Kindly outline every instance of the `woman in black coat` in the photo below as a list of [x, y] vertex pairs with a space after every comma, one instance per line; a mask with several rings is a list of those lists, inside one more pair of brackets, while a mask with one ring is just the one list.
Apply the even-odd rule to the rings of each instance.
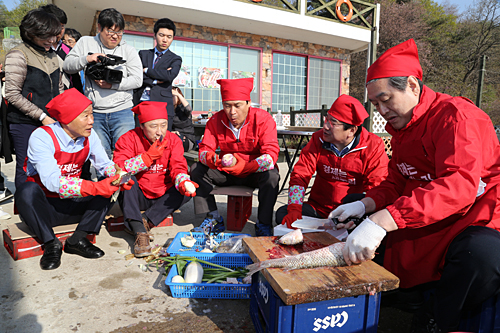
[[176, 134], [180, 137], [183, 142], [184, 151], [187, 152], [195, 147], [195, 141], [194, 128], [192, 120], [192, 109], [188, 102], [184, 97], [179, 87], [173, 87], [172, 90], [173, 99], [174, 103], [175, 113], [173, 120], [172, 129], [172, 133]]

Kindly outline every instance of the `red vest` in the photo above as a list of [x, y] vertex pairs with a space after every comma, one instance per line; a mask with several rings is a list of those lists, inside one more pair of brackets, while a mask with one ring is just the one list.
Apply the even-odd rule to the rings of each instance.
[[[42, 126], [41, 128], [45, 130], [51, 137], [55, 148], [54, 158], [56, 159], [59, 168], [63, 177], [75, 177], [79, 178], [81, 174], [83, 165], [86, 161], [89, 153], [89, 147], [88, 138], [85, 138], [84, 143], [84, 148], [78, 152], [70, 153], [61, 151], [59, 143], [52, 129], [48, 126]], [[27, 181], [31, 181], [37, 183], [43, 190], [47, 197], [59, 197], [58, 193], [49, 191], [42, 183], [38, 174], [32, 176], [28, 176]], [[24, 168], [26, 172], [27, 161], [29, 159], [26, 157], [24, 165]]]

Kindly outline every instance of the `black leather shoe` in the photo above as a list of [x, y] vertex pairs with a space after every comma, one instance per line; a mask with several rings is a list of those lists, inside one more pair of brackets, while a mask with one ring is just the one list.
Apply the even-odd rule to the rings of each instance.
[[63, 247], [59, 240], [55, 240], [44, 245], [44, 252], [40, 260], [40, 266], [42, 270], [52, 270], [57, 268], [60, 266]]
[[103, 257], [105, 253], [99, 248], [93, 245], [88, 239], [84, 237], [84, 238], [80, 239], [76, 244], [72, 245], [66, 241], [64, 248], [64, 252], [72, 254], [76, 254], [86, 258], [98, 258]]

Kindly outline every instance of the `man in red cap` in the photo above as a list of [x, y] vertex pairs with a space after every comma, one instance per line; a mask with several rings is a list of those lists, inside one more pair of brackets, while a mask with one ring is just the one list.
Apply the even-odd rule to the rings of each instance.
[[[124, 170], [133, 174], [132, 178], [135, 182], [130, 191], [126, 191], [120, 199], [120, 205], [124, 214], [125, 228], [136, 236], [134, 251], [136, 257], [144, 257], [151, 254], [149, 226], [156, 226], [175, 210], [179, 208], [195, 196], [198, 185], [190, 180], [182, 142], [178, 136], [168, 131], [168, 116], [165, 102], [144, 101], [131, 110], [138, 115], [140, 126], [126, 133], [117, 141], [114, 156], [114, 162]], [[146, 211], [141, 214], [141, 210]]]
[[[261, 109], [250, 107], [250, 94], [253, 88], [253, 79], [248, 77], [243, 79], [221, 79], [216, 82], [220, 84], [221, 95], [223, 103], [223, 110], [215, 114], [207, 123], [203, 139], [199, 148], [199, 162], [192, 165], [191, 170], [191, 178], [200, 185], [194, 200], [195, 214], [201, 214], [208, 213], [201, 227], [215, 219], [219, 224], [223, 221], [218, 212], [214, 196], [209, 194], [215, 186], [243, 185], [259, 189], [258, 198], [259, 202], [258, 213], [258, 221], [255, 227], [256, 236], [272, 236], [272, 220], [274, 208], [278, 193], [279, 173], [275, 166], [279, 152], [276, 124], [270, 114]], [[226, 154], [233, 154], [237, 162], [233, 167], [223, 167], [219, 159]], [[214, 152], [220, 147], [220, 154]]]
[[[92, 104], [86, 97], [75, 89], [71, 88], [53, 99], [45, 107], [56, 122], [36, 129], [30, 136], [28, 147], [28, 154], [25, 165], [28, 180], [16, 189], [15, 202], [21, 218], [44, 244], [44, 253], [40, 261], [41, 268], [45, 270], [56, 269], [61, 264], [62, 245], [55, 235], [52, 228], [59, 225], [77, 223], [79, 224], [71, 237], [67, 239], [64, 248], [65, 253], [75, 254], [88, 258], [99, 258], [105, 254], [102, 250], [90, 243], [86, 236], [90, 233], [98, 233], [106, 214], [112, 203], [110, 198], [120, 187], [111, 183], [118, 178], [113, 162], [109, 160], [96, 133], [92, 129], [93, 125]], [[83, 165], [88, 159], [91, 161], [97, 171], [108, 177], [98, 183], [79, 178]], [[125, 190], [132, 184], [125, 184]]]
[[[299, 160], [294, 166], [289, 183], [288, 204], [279, 208], [276, 213], [276, 222], [283, 224], [290, 228], [292, 223], [304, 215], [319, 218], [326, 218], [331, 211], [343, 202], [355, 201], [363, 197], [363, 193], [377, 185], [386, 177], [388, 160], [383, 140], [361, 126], [368, 114], [361, 103], [356, 99], [347, 95], [340, 95], [333, 104], [325, 118], [323, 128], [315, 133], [307, 145], [302, 149]], [[312, 177], [316, 172], [316, 177], [307, 202], [304, 203], [305, 192]]]
[[469, 99], [437, 93], [422, 84], [422, 70], [419, 63], [417, 48], [412, 39], [385, 52], [368, 70], [367, 80], [368, 98], [387, 122], [386, 129], [392, 136], [393, 153], [387, 178], [378, 186], [368, 191], [365, 198], [359, 202], [339, 206], [332, 214], [342, 220], [349, 216], [360, 216], [373, 212], [348, 237], [344, 251], [344, 257], [348, 263], [358, 263], [372, 258], [382, 239], [386, 237], [384, 266], [400, 278], [400, 287], [409, 288], [432, 282], [436, 293], [415, 318], [412, 332], [447, 332], [458, 328], [461, 311], [476, 307], [500, 290], [500, 200], [500, 146], [492, 123], [488, 115], [478, 108]]

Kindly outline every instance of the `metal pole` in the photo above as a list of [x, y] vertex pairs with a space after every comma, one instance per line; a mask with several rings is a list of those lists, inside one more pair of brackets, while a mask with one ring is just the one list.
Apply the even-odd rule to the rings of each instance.
[[477, 94], [476, 101], [476, 106], [481, 109], [481, 102], [483, 90], [483, 85], [485, 72], [486, 54], [481, 57], [480, 65]]
[[[376, 59], [377, 45], [376, 40], [377, 42], [377, 30], [374, 26], [371, 31], [371, 39], [370, 46], [368, 50], [367, 68], [374, 63]], [[373, 124], [373, 117], [374, 109], [372, 104], [368, 101], [366, 87], [365, 88], [365, 108], [370, 116], [364, 121], [363, 126], [370, 132], [372, 132]]]

